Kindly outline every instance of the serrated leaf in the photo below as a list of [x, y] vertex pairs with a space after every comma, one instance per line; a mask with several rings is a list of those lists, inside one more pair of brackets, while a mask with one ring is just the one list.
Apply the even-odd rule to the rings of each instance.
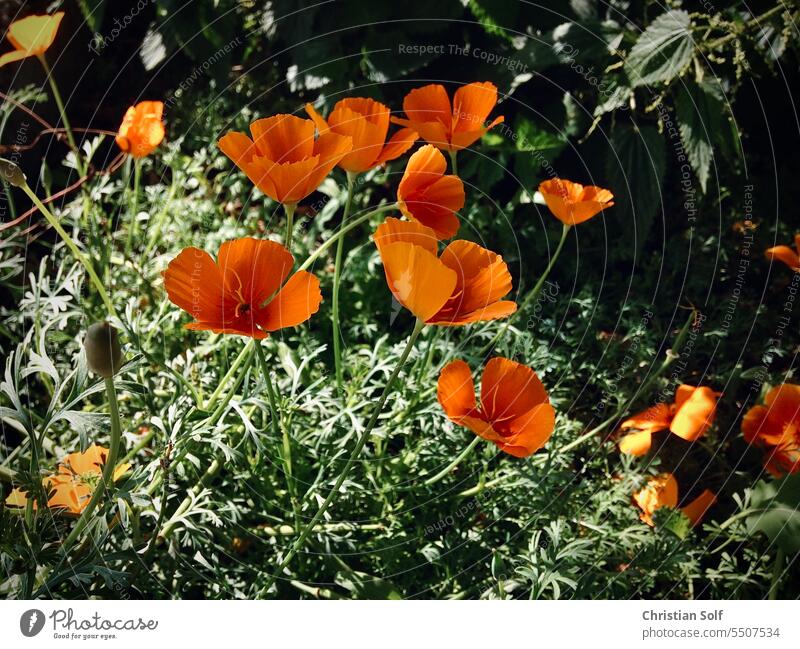
[[745, 520], [750, 534], [763, 533], [788, 554], [792, 555], [800, 551], [800, 474], [793, 474], [781, 480], [766, 481], [761, 480], [753, 488], [751, 499], [751, 506], [758, 511]]
[[666, 507], [658, 508], [654, 513], [653, 518], [657, 529], [667, 531], [682, 540], [686, 539], [690, 533], [692, 528], [691, 522], [687, 516], [679, 510]]
[[691, 31], [691, 22], [688, 12], [680, 10], [671, 10], [657, 17], [638, 38], [625, 63], [625, 70], [634, 87], [669, 81], [680, 75], [691, 60], [695, 50], [694, 42]]
[[715, 83], [704, 82], [699, 84], [693, 83], [684, 84], [678, 89], [676, 97], [676, 115], [681, 136], [685, 151], [701, 185], [701, 189], [705, 193], [716, 148], [728, 154], [735, 146], [735, 142], [730, 141], [732, 133], [726, 118], [727, 112], [721, 88]]
[[653, 218], [662, 203], [661, 189], [665, 168], [665, 146], [662, 136], [654, 126], [641, 126], [616, 124], [612, 132], [611, 145], [616, 155], [608, 158], [608, 184], [615, 197], [614, 215], [622, 220], [624, 231], [629, 233], [633, 252], [637, 257], [652, 226]]

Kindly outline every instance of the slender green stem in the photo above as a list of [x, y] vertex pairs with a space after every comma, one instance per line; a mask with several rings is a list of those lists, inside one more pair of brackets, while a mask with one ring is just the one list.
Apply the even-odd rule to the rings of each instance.
[[70, 250], [78, 262], [84, 267], [102, 300], [107, 311], [111, 315], [116, 317], [116, 312], [102, 282], [93, 267], [90, 261], [84, 256], [68, 233], [64, 229], [58, 220], [40, 200], [28, 185], [26, 182], [21, 187], [35, 205], [42, 213], [50, 224], [56, 231]]
[[73, 544], [79, 537], [89, 522], [96, 508], [106, 492], [112, 489], [114, 481], [114, 472], [116, 467], [121, 437], [121, 426], [113, 377], [105, 378], [105, 385], [109, 405], [111, 424], [111, 435], [109, 445], [109, 451], [104, 465], [101, 479], [72, 531], [61, 546], [61, 552], [65, 557]]
[[424, 485], [429, 486], [437, 482], [446, 476], [466, 458], [471, 454], [474, 449], [480, 442], [482, 438], [476, 435], [469, 445], [467, 445], [455, 459], [442, 470], [430, 478], [424, 481]]
[[516, 314], [522, 312], [528, 304], [537, 299], [564, 246], [571, 226], [564, 223], [561, 237], [556, 249], [544, 271], [533, 288], [523, 299], [516, 312], [507, 318], [495, 337], [480, 351], [479, 355], [483, 356], [490, 352], [505, 334]]
[[276, 394], [270, 369], [267, 364], [261, 343], [255, 342], [256, 356], [267, 387], [271, 421], [273, 432], [276, 437], [280, 434], [282, 438], [282, 451], [281, 456], [287, 480], [287, 484], [294, 512], [297, 512], [297, 499], [296, 488], [294, 483], [291, 447], [291, 441], [287, 428], [283, 426], [279, 417], [276, 401]]
[[306, 270], [325, 252], [335, 243], [353, 229], [368, 221], [371, 217], [384, 212], [398, 209], [397, 203], [390, 203], [392, 204], [382, 205], [350, 222], [349, 225], [339, 229], [336, 233], [324, 242], [299, 266], [298, 271], [302, 270]]
[[[160, 534], [155, 529], [154, 534], [163, 538], [167, 538], [177, 524], [178, 520], [190, 507], [195, 497], [217, 474], [223, 465], [221, 459], [215, 458], [200, 479], [190, 491], [164, 526]], [[239, 356], [232, 367], [242, 367], [238, 375], [236, 381], [212, 415], [206, 420], [206, 424], [212, 426], [216, 424], [222, 416], [233, 395], [238, 391], [242, 384], [252, 359], [252, 352], [254, 345], [248, 345]], [[153, 481], [148, 491], [157, 487], [157, 482]]]
[[457, 155], [457, 151], [453, 150], [448, 152], [450, 157], [451, 165], [451, 171], [453, 175], [458, 175]]
[[70, 125], [62, 98], [59, 91], [53, 74], [45, 58], [44, 54], [40, 54], [38, 57], [43, 67], [48, 81], [64, 127], [69, 145], [76, 157], [76, 159], [81, 175], [85, 175], [85, 168]]
[[126, 254], [130, 256], [135, 238], [138, 236], [138, 221], [137, 217], [139, 192], [141, 176], [142, 160], [138, 158], [134, 158], [134, 172], [133, 189], [130, 206], [130, 221], [128, 225], [128, 234], [126, 242]]
[[256, 342], [252, 338], [241, 350], [228, 371], [220, 381], [217, 387], [208, 399], [203, 408], [205, 411], [209, 411], [220, 397], [225, 388], [232, 378], [237, 375], [242, 364], [248, 360], [253, 351]]
[[285, 247], [291, 251], [292, 242], [293, 240], [294, 216], [297, 205], [296, 203], [287, 203], [283, 204], [286, 217], [286, 224]]
[[778, 548], [775, 559], [769, 591], [768, 600], [776, 600], [778, 595], [778, 586], [783, 572], [783, 568], [785, 561], [785, 554], [782, 548]]
[[[332, 329], [336, 384], [339, 395], [343, 395], [343, 381], [341, 328], [339, 318], [339, 294], [345, 237], [343, 236], [338, 239], [335, 260], [332, 294]], [[347, 171], [347, 196], [340, 228], [345, 228], [350, 213], [355, 181], [358, 175]]]
[[304, 545], [307, 539], [339, 493], [342, 486], [352, 467], [364, 448], [381, 413], [388, 397], [418, 337], [424, 326], [424, 322], [417, 320], [415, 326], [399, 359], [392, 373], [389, 378], [368, 422], [346, 462], [339, 476], [320, 507], [304, 528], [291, 547], [273, 575], [269, 579], [260, 592], [259, 597], [265, 596], [278, 576], [282, 574], [294, 557]]

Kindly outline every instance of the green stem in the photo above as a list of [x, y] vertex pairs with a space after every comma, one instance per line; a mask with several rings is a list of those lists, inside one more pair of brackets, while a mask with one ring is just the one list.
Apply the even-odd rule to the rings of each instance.
[[469, 445], [467, 445], [455, 459], [442, 470], [438, 473], [430, 478], [424, 481], [424, 485], [429, 486], [437, 482], [446, 476], [466, 458], [470, 455], [476, 446], [478, 445], [482, 438], [476, 435]]
[[515, 315], [523, 311], [529, 303], [537, 299], [564, 246], [568, 234], [571, 228], [569, 224], [564, 224], [562, 230], [562, 234], [556, 249], [543, 273], [532, 290], [528, 293], [519, 305], [515, 313], [508, 317], [505, 321], [495, 337], [479, 352], [479, 356], [484, 356], [491, 351], [503, 336], [509, 327]]
[[202, 408], [208, 412], [216, 402], [233, 376], [237, 375], [239, 369], [244, 362], [248, 360], [256, 343], [252, 338], [241, 350], [228, 371], [221, 380], [216, 388]]
[[86, 171], [78, 148], [75, 141], [70, 123], [68, 119], [64, 104], [56, 83], [55, 79], [44, 55], [40, 54], [38, 57], [43, 67], [54, 97], [60, 116], [62, 122], [64, 126], [68, 142], [71, 149], [74, 152], [81, 175], [85, 175]]
[[383, 212], [399, 209], [397, 203], [390, 203], [392, 204], [382, 205], [350, 222], [350, 224], [340, 229], [332, 236], [324, 242], [302, 263], [298, 269], [299, 271], [308, 269], [315, 261], [335, 243], [353, 229], [368, 221], [372, 217]]
[[458, 175], [457, 155], [457, 151], [453, 150], [448, 152], [450, 157], [451, 165], [451, 171], [453, 175]]
[[304, 545], [307, 539], [326, 512], [339, 492], [350, 470], [361, 453], [383, 409], [389, 394], [417, 339], [424, 326], [424, 322], [417, 320], [416, 324], [396, 365], [388, 380], [367, 424], [345, 464], [339, 476], [320, 507], [303, 529], [276, 570], [259, 593], [259, 597], [263, 597], [269, 590], [276, 579], [286, 568], [298, 552]]
[[283, 204], [287, 222], [286, 224], [285, 247], [291, 251], [293, 237], [294, 217], [297, 205], [296, 203], [287, 203]]
[[[339, 315], [339, 294], [345, 237], [343, 236], [338, 239], [335, 260], [332, 295], [332, 329], [335, 369], [335, 375], [338, 394], [342, 397], [343, 391], [342, 345]], [[347, 171], [347, 196], [340, 228], [345, 228], [350, 213], [353, 195], [353, 190], [357, 174]]]
[[138, 208], [138, 202], [142, 163], [141, 159], [134, 158], [134, 174], [133, 189], [130, 208], [131, 214], [128, 229], [128, 234], [125, 247], [127, 256], [130, 256], [133, 246], [134, 239], [138, 236], [138, 222], [137, 218]]
[[114, 481], [114, 473], [116, 466], [121, 437], [121, 426], [113, 377], [105, 378], [105, 384], [111, 418], [111, 434], [108, 454], [104, 465], [101, 479], [72, 531], [61, 546], [61, 552], [65, 557], [73, 544], [79, 537], [91, 519], [93, 513], [105, 493], [112, 488]]
[[56, 231], [70, 250], [78, 262], [84, 267], [102, 300], [109, 315], [116, 317], [116, 312], [102, 282], [88, 259], [84, 256], [68, 233], [64, 230], [59, 221], [40, 200], [25, 182], [21, 187], [35, 205], [42, 213], [50, 224]]
[[255, 342], [256, 356], [267, 387], [272, 428], [275, 436], [282, 435], [282, 460], [287, 480], [287, 484], [294, 512], [296, 512], [297, 506], [296, 488], [294, 484], [291, 448], [291, 441], [286, 427], [281, 424], [276, 404], [276, 395], [270, 369], [267, 364], [261, 343]]
[[778, 548], [774, 563], [768, 598], [770, 600], [776, 600], [778, 593], [778, 586], [783, 572], [783, 568], [785, 560], [785, 554], [782, 548]]
[[[219, 471], [223, 465], [221, 460], [217, 458], [212, 461], [208, 468], [178, 507], [164, 527], [159, 535], [157, 530], [153, 533], [163, 538], [167, 538], [175, 527], [180, 516], [188, 510], [197, 494], [202, 490]], [[236, 381], [212, 415], [206, 421], [207, 425], [214, 426], [224, 414], [226, 408], [233, 396], [239, 389], [243, 382], [252, 358], [250, 352], [239, 356], [234, 364], [236, 367], [238, 361], [246, 362], [238, 376]], [[247, 345], [244, 350], [251, 352], [254, 345]], [[148, 490], [153, 489], [158, 485], [155, 481]]]

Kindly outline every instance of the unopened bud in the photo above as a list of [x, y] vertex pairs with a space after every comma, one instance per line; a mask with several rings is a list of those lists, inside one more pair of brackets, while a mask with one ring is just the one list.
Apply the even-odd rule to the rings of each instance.
[[26, 183], [26, 178], [24, 174], [17, 164], [9, 160], [0, 157], [0, 177], [12, 186], [19, 187], [23, 187]]
[[110, 378], [120, 369], [123, 359], [117, 331], [107, 322], [94, 323], [88, 328], [84, 343], [87, 365], [91, 371], [105, 378]]

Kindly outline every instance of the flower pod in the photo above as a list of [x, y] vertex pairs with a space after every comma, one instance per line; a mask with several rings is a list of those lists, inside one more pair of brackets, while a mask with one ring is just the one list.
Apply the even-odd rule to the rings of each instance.
[[12, 161], [0, 157], [0, 177], [12, 186], [19, 187], [23, 187], [26, 183], [26, 177], [18, 165]]
[[107, 322], [99, 322], [91, 325], [88, 329], [84, 343], [87, 365], [91, 371], [105, 378], [110, 378], [118, 371], [122, 364], [123, 358], [117, 331]]

